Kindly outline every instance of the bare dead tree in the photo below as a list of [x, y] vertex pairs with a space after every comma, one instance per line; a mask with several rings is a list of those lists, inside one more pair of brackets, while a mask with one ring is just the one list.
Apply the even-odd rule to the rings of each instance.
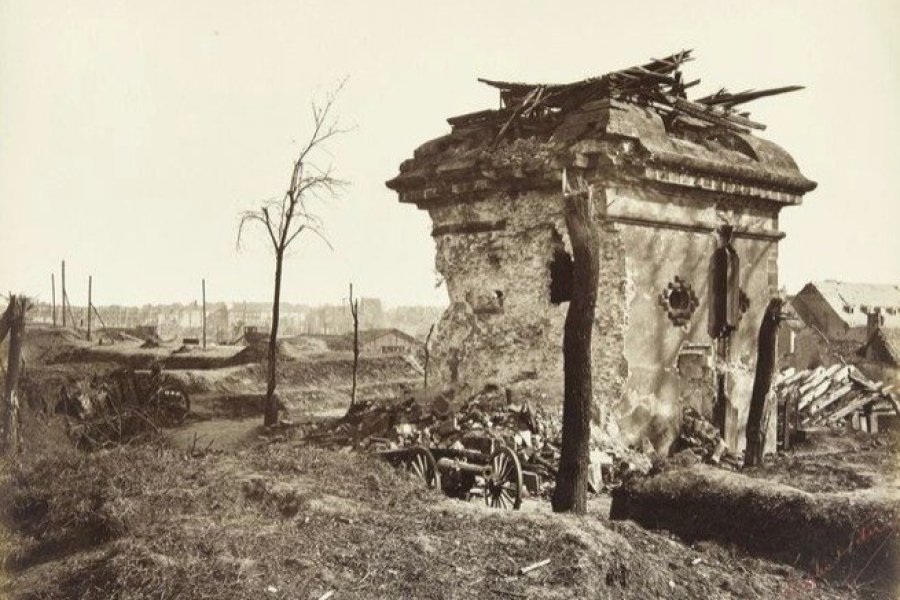
[[759, 331], [756, 368], [746, 429], [746, 444], [744, 466], [748, 467], [762, 464], [764, 455], [766, 431], [767, 402], [775, 371], [777, 348], [777, 334], [780, 324], [787, 316], [783, 309], [783, 299], [776, 297], [771, 299], [764, 313]]
[[592, 390], [591, 343], [599, 279], [599, 235], [595, 224], [592, 189], [582, 182], [578, 190], [570, 191], [564, 171], [563, 176], [563, 189], [565, 221], [573, 253], [573, 270], [571, 299], [565, 320], [563, 345], [564, 363], [564, 395], [561, 455], [552, 502], [554, 512], [586, 513]]
[[25, 315], [32, 305], [26, 296], [10, 294], [7, 309], [0, 318], [0, 343], [9, 335], [8, 356], [7, 370], [3, 390], [3, 408], [4, 414], [3, 429], [4, 433], [3, 442], [3, 448], [6, 453], [10, 454], [18, 452], [19, 436], [19, 410], [18, 381], [22, 360], [22, 350], [25, 328]]
[[353, 365], [352, 378], [351, 401], [348, 411], [353, 409], [356, 401], [358, 365], [359, 355], [359, 300], [353, 298], [353, 286], [351, 282], [349, 289], [349, 302], [351, 314], [353, 321]]
[[424, 358], [423, 375], [424, 377], [423, 388], [426, 389], [428, 388], [428, 371], [430, 355], [430, 342], [433, 332], [435, 328], [435, 324], [432, 324], [429, 329], [428, 333], [426, 337], [424, 348]]
[[309, 209], [309, 199], [314, 198], [334, 198], [347, 183], [335, 177], [333, 165], [321, 170], [313, 161], [315, 155], [325, 150], [328, 142], [348, 130], [340, 128], [332, 112], [336, 98], [343, 86], [343, 81], [334, 91], [330, 92], [323, 103], [313, 102], [311, 106], [313, 123], [312, 133], [302, 146], [293, 165], [288, 189], [280, 199], [264, 201], [259, 208], [242, 212], [237, 237], [237, 243], [239, 248], [245, 224], [256, 223], [264, 227], [275, 255], [275, 270], [271, 329], [267, 352], [267, 384], [265, 406], [264, 424], [269, 427], [278, 423], [279, 406], [275, 395], [276, 381], [277, 339], [279, 324], [281, 287], [284, 257], [289, 247], [304, 232], [313, 233], [331, 247], [324, 234], [321, 219]]

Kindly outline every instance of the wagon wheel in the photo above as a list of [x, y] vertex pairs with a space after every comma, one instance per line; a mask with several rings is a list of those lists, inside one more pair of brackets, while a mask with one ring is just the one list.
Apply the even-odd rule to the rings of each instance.
[[175, 386], [161, 386], [153, 397], [153, 403], [160, 418], [165, 424], [174, 425], [181, 424], [190, 411], [190, 399], [187, 393]]
[[440, 488], [441, 485], [440, 476], [435, 459], [431, 452], [426, 448], [421, 446], [417, 446], [410, 449], [410, 455], [403, 461], [404, 467], [417, 478], [422, 480], [430, 488]]
[[503, 447], [493, 454], [490, 460], [490, 473], [487, 479], [485, 489], [485, 501], [490, 507], [517, 510], [521, 507], [523, 480], [521, 465], [515, 453], [507, 447]]

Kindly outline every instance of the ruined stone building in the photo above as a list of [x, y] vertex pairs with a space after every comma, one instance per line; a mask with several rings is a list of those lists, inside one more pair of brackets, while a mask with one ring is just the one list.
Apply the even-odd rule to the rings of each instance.
[[[680, 66], [691, 57], [686, 51], [644, 65], [565, 85], [481, 81], [499, 90], [502, 107], [450, 118], [451, 132], [421, 145], [387, 184], [405, 202], [427, 211], [432, 219], [437, 268], [446, 281], [450, 303], [432, 339], [433, 378], [440, 384], [495, 382], [529, 397], [559, 403], [563, 397], [562, 336], [570, 284], [571, 256], [562, 212], [561, 175], [565, 167], [570, 181], [581, 179], [592, 187], [601, 243], [599, 296], [593, 340], [594, 393], [597, 418], [629, 444], [647, 439], [663, 450], [674, 438], [684, 407], [693, 406], [724, 423], [730, 447], [740, 446], [749, 401], [760, 319], [767, 302], [778, 291], [779, 212], [798, 203], [816, 184], [803, 176], [786, 150], [750, 132], [765, 128], [737, 109], [744, 101], [797, 88], [737, 94], [723, 92], [689, 101], [685, 91], [697, 83], [684, 81]], [[740, 301], [740, 319], [710, 337], [710, 317], [723, 293]], [[709, 285], [717, 245], [731, 253], [725, 276], [731, 291]]]
[[827, 280], [807, 283], [790, 301], [799, 319], [782, 337], [780, 357], [782, 364], [804, 369], [843, 363], [854, 364], [871, 379], [900, 384], [900, 286], [891, 284], [872, 284]]

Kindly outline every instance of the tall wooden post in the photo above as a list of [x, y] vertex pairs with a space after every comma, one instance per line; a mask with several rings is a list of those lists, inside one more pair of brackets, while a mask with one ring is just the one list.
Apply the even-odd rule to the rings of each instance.
[[206, 300], [205, 277], [202, 281], [202, 348], [205, 349], [207, 341], [206, 340], [207, 325]]
[[769, 301], [759, 329], [756, 368], [746, 428], [746, 443], [744, 467], [762, 465], [764, 456], [770, 391], [776, 368], [777, 350], [777, 335], [779, 326], [784, 318], [783, 310], [784, 300], [776, 296]]
[[87, 316], [87, 339], [90, 340], [91, 338], [91, 329], [92, 287], [92, 276], [89, 275], [88, 284]]
[[61, 292], [62, 320], [62, 327], [65, 328], [66, 326], [66, 296], [65, 273], [65, 262], [63, 259], [61, 267]]
[[52, 322], [55, 329], [57, 322], [57, 318], [55, 296], [55, 275], [51, 272], [51, 289], [52, 311]]
[[359, 301], [353, 299], [353, 286], [350, 282], [349, 289], [349, 301], [351, 314], [353, 322], [353, 363], [352, 382], [350, 410], [355, 408], [357, 388], [357, 378], [359, 354]]

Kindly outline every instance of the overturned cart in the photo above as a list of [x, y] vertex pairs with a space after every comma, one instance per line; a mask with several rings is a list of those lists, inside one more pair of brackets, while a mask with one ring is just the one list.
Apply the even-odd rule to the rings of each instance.
[[423, 446], [414, 446], [380, 451], [375, 454], [396, 466], [405, 468], [431, 488], [440, 489], [449, 496], [465, 500], [482, 497], [487, 505], [494, 508], [518, 510], [521, 506], [523, 493], [523, 471], [516, 453], [508, 447], [500, 445], [494, 450], [492, 442], [490, 452], [468, 448], [427, 448]]

